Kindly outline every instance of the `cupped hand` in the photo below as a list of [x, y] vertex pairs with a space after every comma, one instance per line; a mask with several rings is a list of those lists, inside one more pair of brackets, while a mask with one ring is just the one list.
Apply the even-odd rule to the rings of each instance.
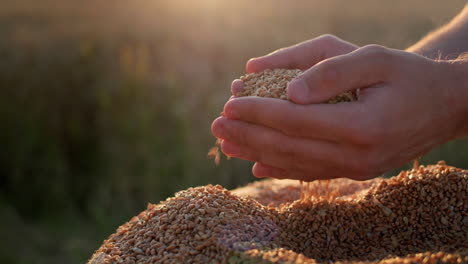
[[[289, 178], [307, 181], [345, 177], [358, 180], [370, 179], [422, 155], [434, 147], [460, 135], [461, 127], [467, 123], [466, 110], [467, 90], [460, 86], [464, 77], [457, 64], [430, 60], [415, 54], [374, 45], [370, 45], [326, 59], [317, 63], [322, 57], [311, 56], [311, 67], [289, 84], [288, 88], [300, 94], [295, 103], [271, 98], [249, 97], [233, 98], [226, 103], [223, 116], [212, 122], [212, 133], [223, 140], [221, 147], [223, 152], [228, 155], [256, 162], [253, 168], [253, 174], [258, 177]], [[257, 71], [274, 64], [281, 68], [288, 64], [293, 68], [307, 68], [306, 55], [294, 57], [297, 62], [288, 61], [286, 55], [280, 59], [261, 58], [248, 62], [247, 71]], [[321, 103], [343, 92], [360, 89], [358, 102], [326, 104]], [[288, 62], [281, 65], [280, 61]]]
[[[258, 72], [268, 69], [273, 69], [277, 68], [286, 69], [298, 69], [305, 70], [318, 63], [326, 59], [351, 52], [357, 49], [358, 46], [340, 39], [335, 36], [327, 34], [292, 46], [275, 51], [265, 56], [251, 59], [247, 62], [246, 67], [247, 73]], [[243, 90], [243, 84], [241, 80], [237, 79], [232, 82], [231, 91], [233, 95]], [[291, 101], [298, 103], [300, 103], [301, 96], [292, 90], [287, 94]]]

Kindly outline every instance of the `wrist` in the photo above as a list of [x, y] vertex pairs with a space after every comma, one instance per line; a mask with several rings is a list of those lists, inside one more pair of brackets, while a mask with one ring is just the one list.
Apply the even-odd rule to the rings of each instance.
[[448, 69], [450, 78], [446, 89], [452, 90], [451, 91], [453, 106], [455, 111], [453, 120], [456, 122], [455, 127], [455, 137], [464, 137], [468, 136], [468, 69], [468, 58], [460, 59], [441, 62], [446, 64]]

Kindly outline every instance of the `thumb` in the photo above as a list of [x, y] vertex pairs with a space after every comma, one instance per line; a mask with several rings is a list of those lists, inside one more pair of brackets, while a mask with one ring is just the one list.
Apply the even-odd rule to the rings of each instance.
[[333, 98], [341, 93], [371, 86], [375, 84], [384, 82], [388, 80], [390, 75], [395, 68], [392, 65], [398, 53], [398, 51], [375, 45], [369, 45], [347, 54], [331, 58], [323, 61], [310, 68], [301, 75], [297, 77], [288, 84], [288, 98], [295, 103], [300, 104], [322, 103]]

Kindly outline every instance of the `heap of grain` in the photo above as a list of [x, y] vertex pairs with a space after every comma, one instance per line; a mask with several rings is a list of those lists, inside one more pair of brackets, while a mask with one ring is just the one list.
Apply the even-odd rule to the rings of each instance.
[[[440, 164], [405, 171], [390, 179], [377, 179], [366, 182], [355, 182], [343, 179], [331, 180], [327, 185], [327, 192], [334, 195], [323, 195], [323, 184], [319, 182], [310, 183], [307, 199], [301, 199], [301, 187], [298, 182], [270, 180], [249, 185], [231, 192], [219, 186], [206, 186], [187, 189], [157, 205], [148, 205], [147, 209], [117, 229], [94, 254], [88, 263], [310, 263], [324, 262], [347, 263], [367, 262], [372, 263], [468, 263], [468, 171]], [[271, 70], [264, 73], [244, 76], [245, 93], [286, 98], [286, 83], [301, 72], [294, 70]], [[342, 95], [337, 101], [352, 101], [356, 97], [351, 93]], [[279, 86], [269, 75], [281, 76], [285, 81]], [[268, 92], [254, 87], [266, 87]]]
[[267, 246], [276, 236], [278, 229], [275, 223], [273, 209], [260, 206], [256, 201], [235, 196], [220, 186], [208, 186], [193, 188], [176, 193], [175, 198], [170, 198], [158, 205], [149, 204], [147, 209], [119, 228], [116, 233], [111, 236], [96, 253], [91, 263], [152, 263], [156, 262], [179, 263], [218, 263], [223, 261], [229, 251], [236, 250], [242, 251], [254, 248]]
[[[276, 201], [264, 201], [264, 203], [284, 203], [281, 207], [263, 206], [244, 192], [245, 197], [238, 196], [219, 186], [210, 186], [191, 188], [157, 205], [149, 205], [147, 209], [119, 228], [116, 233], [111, 235], [96, 252], [89, 263], [221, 263], [229, 261], [233, 263], [308, 263], [335, 261], [345, 263], [364, 261], [376, 263], [415, 263], [414, 259], [433, 261], [428, 263], [464, 263], [468, 262], [468, 171], [441, 164], [405, 171], [390, 179], [368, 182], [362, 185], [368, 189], [360, 190], [354, 187], [356, 196], [345, 190], [339, 179], [330, 181], [331, 188], [343, 189], [342, 195], [331, 199], [323, 196], [286, 203], [278, 195]], [[252, 197], [257, 195], [253, 190]], [[296, 188], [296, 194], [301, 190]]]
[[[365, 181], [356, 181], [344, 178], [339, 180], [329, 181], [328, 185], [322, 183], [325, 181], [318, 181], [310, 182], [306, 188], [296, 180], [285, 180], [271, 179], [258, 181], [236, 189], [231, 192], [234, 194], [243, 197], [250, 197], [265, 206], [276, 207], [282, 207], [295, 201], [301, 199], [305, 201], [309, 198], [322, 198], [324, 197], [331, 200], [334, 198], [346, 199], [353, 198], [360, 195], [374, 185], [378, 184], [382, 179], [376, 179]], [[303, 193], [307, 192], [305, 196]]]
[[361, 260], [364, 255], [366, 260], [384, 259], [389, 254], [400, 256], [428, 251], [439, 251], [450, 252], [468, 247], [468, 176], [466, 171], [442, 164], [435, 166], [422, 167], [408, 172], [402, 172], [399, 176], [386, 180], [358, 196], [351, 199], [318, 199], [306, 202], [295, 202], [280, 209], [280, 217], [287, 220], [278, 223], [288, 223], [281, 226], [283, 243], [281, 246], [320, 260]]

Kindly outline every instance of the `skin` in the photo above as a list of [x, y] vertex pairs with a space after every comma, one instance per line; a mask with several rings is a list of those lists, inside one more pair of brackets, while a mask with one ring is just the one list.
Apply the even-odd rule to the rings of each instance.
[[463, 10], [447, 24], [436, 30], [424, 38], [407, 49], [407, 51], [413, 52], [427, 57], [433, 59], [456, 59], [460, 53], [467, 52], [468, 50], [468, 3]]
[[[299, 68], [306, 72], [288, 84], [288, 96], [292, 102], [270, 98], [250, 97], [232, 97], [224, 106], [224, 114], [212, 123], [212, 133], [222, 140], [221, 149], [227, 155], [255, 162], [252, 170], [255, 177], [265, 177], [297, 179], [307, 181], [345, 177], [358, 180], [366, 180], [379, 176], [384, 172], [401, 165], [426, 153], [435, 147], [450, 140], [468, 135], [468, 59], [440, 60], [435, 58], [454, 56], [468, 50], [468, 5], [452, 22], [415, 44], [406, 51], [392, 49], [375, 45], [360, 47], [330, 35], [325, 35], [272, 53], [265, 56], [249, 60], [246, 67], [247, 72], [256, 72], [271, 68]], [[345, 91], [359, 89], [359, 101], [330, 105], [321, 103]], [[231, 87], [233, 94], [244, 88], [241, 80], [235, 80]]]

